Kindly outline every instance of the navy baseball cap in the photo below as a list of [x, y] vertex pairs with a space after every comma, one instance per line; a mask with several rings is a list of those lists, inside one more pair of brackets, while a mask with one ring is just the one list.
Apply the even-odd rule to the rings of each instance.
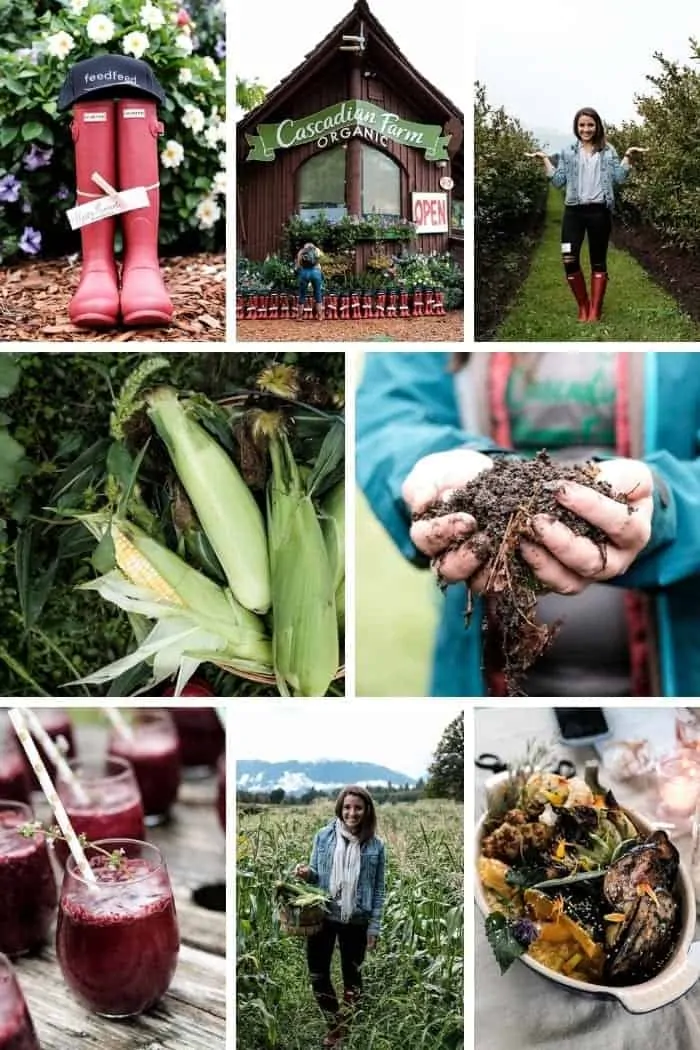
[[77, 62], [68, 73], [61, 89], [57, 105], [59, 110], [64, 110], [86, 96], [97, 99], [111, 97], [151, 97], [162, 104], [165, 100], [165, 93], [146, 62], [130, 57], [119, 55], [105, 54]]

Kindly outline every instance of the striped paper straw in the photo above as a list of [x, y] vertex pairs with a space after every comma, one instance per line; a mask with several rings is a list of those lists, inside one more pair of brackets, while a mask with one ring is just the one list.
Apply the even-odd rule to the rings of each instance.
[[73, 856], [81, 875], [87, 883], [97, 883], [96, 877], [89, 864], [63, 805], [58, 795], [29, 731], [27, 722], [24, 716], [26, 712], [21, 709], [15, 708], [9, 711], [9, 717], [48, 802], [52, 808], [59, 826]]
[[103, 709], [111, 723], [119, 734], [132, 744], [135, 738], [131, 727], [124, 717], [119, 709], [115, 707], [104, 707]]
[[49, 735], [32, 709], [20, 709], [24, 720], [32, 734], [38, 741], [65, 781], [69, 783], [82, 804], [87, 804], [89, 799], [78, 779], [68, 763], [65, 756]]

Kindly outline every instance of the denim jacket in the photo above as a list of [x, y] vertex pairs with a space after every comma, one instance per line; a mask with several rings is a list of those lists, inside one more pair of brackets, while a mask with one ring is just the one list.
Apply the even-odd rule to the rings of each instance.
[[[579, 205], [580, 201], [578, 196], [580, 143], [577, 142], [561, 150], [557, 167], [549, 177], [552, 185], [558, 188], [566, 186], [565, 204], [571, 206]], [[601, 155], [601, 177], [605, 202], [608, 208], [612, 210], [614, 206], [614, 185], [623, 183], [628, 178], [629, 168], [623, 167], [615, 149], [609, 144], [603, 148]]]
[[[385, 896], [385, 850], [383, 842], [378, 837], [373, 837], [361, 845], [361, 864], [357, 888], [356, 907], [353, 916], [353, 920], [368, 921], [368, 934], [379, 935]], [[329, 892], [336, 840], [335, 820], [318, 831], [314, 838], [310, 863], [309, 882], [317, 883], [322, 890]], [[330, 918], [339, 919], [340, 909], [337, 902], [331, 902]]]

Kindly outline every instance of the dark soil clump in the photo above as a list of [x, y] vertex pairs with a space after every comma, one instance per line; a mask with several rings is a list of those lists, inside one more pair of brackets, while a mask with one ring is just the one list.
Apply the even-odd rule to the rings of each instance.
[[[598, 489], [603, 495], [628, 504], [627, 495], [615, 494], [608, 483], [596, 480], [599, 468], [594, 464], [567, 466], [553, 462], [546, 451], [540, 451], [534, 459], [526, 460], [494, 456], [494, 469], [484, 471], [463, 488], [455, 490], [447, 500], [432, 504], [419, 518], [428, 519], [453, 512], [466, 512], [477, 520], [477, 532], [465, 541], [457, 541], [455, 548], [465, 543], [490, 570], [484, 595], [489, 596], [485, 653], [485, 673], [502, 672], [508, 697], [522, 695], [520, 684], [525, 673], [552, 642], [560, 625], [538, 624], [535, 619], [537, 596], [547, 591], [519, 553], [519, 544], [522, 537], [538, 543], [530, 521], [537, 514], [552, 515], [579, 536], [588, 538], [598, 547], [604, 568], [608, 538], [604, 532], [563, 507], [556, 499], [556, 492], [566, 480]], [[472, 596], [467, 582], [466, 623], [471, 618]], [[446, 584], [440, 576], [438, 559], [438, 581], [443, 588]]]

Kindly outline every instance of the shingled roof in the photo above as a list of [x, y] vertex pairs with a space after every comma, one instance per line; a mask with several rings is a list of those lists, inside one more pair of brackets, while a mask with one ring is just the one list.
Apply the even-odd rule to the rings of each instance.
[[364, 22], [366, 35], [373, 49], [378, 49], [381, 57], [387, 66], [394, 66], [415, 84], [418, 94], [424, 95], [431, 108], [444, 112], [444, 122], [450, 122], [454, 134], [456, 124], [463, 125], [464, 117], [463, 112], [432, 84], [406, 59], [398, 46], [370, 10], [366, 0], [357, 0], [350, 12], [339, 22], [331, 30], [317, 46], [305, 56], [302, 62], [269, 93], [261, 104], [246, 114], [238, 123], [239, 131], [244, 131], [261, 122], [280, 107], [310, 79], [316, 76], [323, 67], [336, 59], [341, 36], [357, 31], [359, 19]]

